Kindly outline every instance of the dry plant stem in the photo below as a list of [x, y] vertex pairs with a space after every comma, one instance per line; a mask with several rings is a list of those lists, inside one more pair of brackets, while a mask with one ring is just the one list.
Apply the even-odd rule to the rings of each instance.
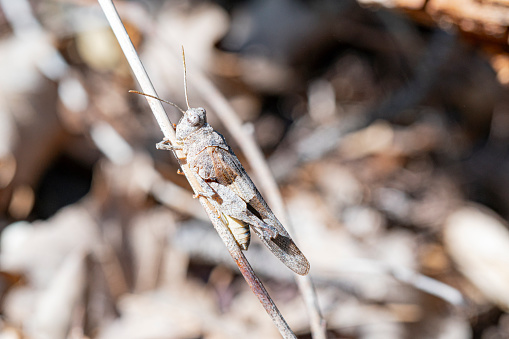
[[[252, 133], [247, 133], [236, 113], [226, 99], [207, 77], [199, 70], [192, 73], [194, 78], [193, 85], [213, 109], [241, 148], [257, 178], [263, 192], [282, 224], [292, 233], [292, 227], [287, 217], [281, 193], [262, 152], [255, 140]], [[297, 276], [296, 280], [306, 305], [310, 318], [310, 323], [312, 335], [314, 339], [326, 339], [326, 323], [321, 314], [313, 285], [309, 275], [305, 276]]]
[[[111, 0], [98, 0], [115, 35], [124, 53], [135, 76], [138, 81], [143, 92], [154, 96], [158, 96], [143, 66], [119, 16]], [[146, 98], [157, 121], [165, 137], [173, 143], [176, 143], [176, 135], [166, 114], [160, 101], [147, 97]]]
[[305, 276], [297, 276], [296, 279], [299, 289], [301, 292], [309, 314], [311, 331], [313, 339], [326, 339], [327, 337], [326, 330], [327, 326], [326, 322], [321, 313], [312, 280], [309, 275]]
[[[206, 211], [216, 230], [227, 247], [232, 257], [238, 265], [241, 272], [251, 288], [260, 301], [267, 312], [284, 338], [296, 338], [294, 333], [293, 333], [256, 275], [227, 227], [216, 217], [212, 207], [206, 198], [200, 197], [200, 202]], [[111, 0], [98, 0], [133, 71], [143, 91], [148, 94], [157, 95], [126, 31]], [[148, 102], [165, 137], [173, 143], [176, 143], [176, 137], [170, 122], [160, 102], [154, 99], [147, 97]], [[190, 171], [189, 167], [186, 163], [182, 163], [181, 166], [183, 171], [192, 187], [195, 193], [201, 191], [199, 184]], [[179, 151], [175, 151], [178, 158], [183, 158], [183, 154]]]

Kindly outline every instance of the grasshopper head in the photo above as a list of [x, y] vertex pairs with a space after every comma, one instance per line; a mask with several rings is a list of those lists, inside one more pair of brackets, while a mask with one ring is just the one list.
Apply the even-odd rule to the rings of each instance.
[[206, 112], [204, 108], [199, 107], [197, 108], [189, 108], [182, 117], [179, 122], [177, 126], [176, 134], [178, 139], [184, 139], [202, 127], [206, 122]]

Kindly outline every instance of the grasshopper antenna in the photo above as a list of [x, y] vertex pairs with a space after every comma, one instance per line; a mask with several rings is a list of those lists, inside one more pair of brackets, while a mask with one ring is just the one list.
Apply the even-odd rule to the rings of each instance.
[[185, 98], [188, 110], [189, 109], [190, 109], [187, 92], [187, 80], [186, 67], [185, 54], [184, 50], [184, 46], [182, 45], [182, 53], [184, 72], [184, 82]]
[[[158, 97], [141, 92], [134, 90], [129, 90], [129, 92], [153, 98], [171, 105], [175, 107], [179, 110], [185, 115], [186, 112], [177, 105], [171, 102], [167, 101], [163, 99], [158, 98]], [[186, 98], [187, 100], [187, 97]]]

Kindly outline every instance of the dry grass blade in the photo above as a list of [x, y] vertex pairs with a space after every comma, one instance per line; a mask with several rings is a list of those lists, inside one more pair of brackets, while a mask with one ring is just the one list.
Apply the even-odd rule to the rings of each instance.
[[[204, 198], [200, 196], [200, 202], [206, 211], [216, 230], [219, 234], [249, 285], [264, 307], [284, 338], [296, 338], [260, 281], [256, 276], [249, 263], [243, 254], [229, 230], [214, 213], [211, 204]], [[136, 52], [111, 0], [98, 0], [104, 12], [139, 83], [144, 93], [157, 96], [153, 87]], [[149, 103], [159, 125], [165, 137], [172, 143], [176, 142], [176, 138], [175, 134], [160, 102], [152, 98], [146, 97]], [[182, 169], [192, 187], [195, 192], [201, 192], [200, 185], [190, 172], [190, 167], [186, 164], [181, 164]], [[177, 158], [181, 156], [180, 151], [175, 151]]]

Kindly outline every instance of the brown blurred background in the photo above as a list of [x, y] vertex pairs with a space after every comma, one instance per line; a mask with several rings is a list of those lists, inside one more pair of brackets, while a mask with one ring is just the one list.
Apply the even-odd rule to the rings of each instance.
[[[262, 148], [282, 191], [297, 243], [310, 261], [313, 280], [329, 338], [509, 338], [509, 94], [508, 1], [438, 0], [324, 0], [164, 1], [116, 1], [117, 9], [160, 96], [185, 107], [180, 45], [186, 48], [190, 105], [207, 107], [209, 124], [224, 135], [246, 167], [248, 163], [227, 129], [202, 99], [193, 73], [202, 69], [230, 103]], [[97, 2], [86, 0], [0, 0], [0, 338], [105, 338], [279, 338], [279, 333], [241, 276], [182, 176], [171, 153], [154, 149], [162, 135], [144, 98], [126, 92], [138, 86]], [[308, 314], [290, 271], [256, 241], [246, 254], [298, 338], [311, 338]], [[178, 122], [180, 112], [168, 106], [171, 122]]]

